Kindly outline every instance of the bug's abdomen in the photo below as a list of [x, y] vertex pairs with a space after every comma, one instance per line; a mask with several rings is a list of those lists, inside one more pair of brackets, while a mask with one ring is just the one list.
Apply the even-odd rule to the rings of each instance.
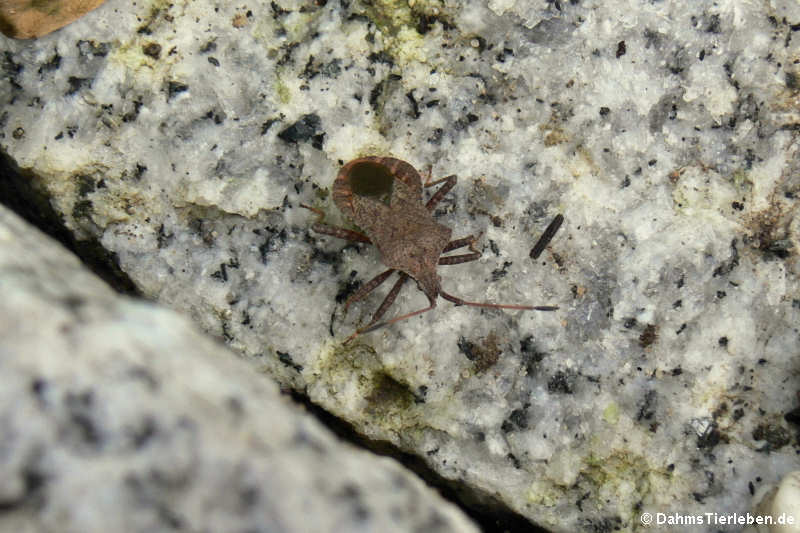
[[396, 211], [393, 223], [384, 224], [381, 229], [381, 238], [374, 241], [381, 252], [383, 261], [388, 266], [403, 271], [418, 280], [423, 271], [431, 269], [435, 271], [439, 256], [449, 241], [452, 233], [451, 229], [436, 222], [422, 206], [404, 206], [407, 208]]

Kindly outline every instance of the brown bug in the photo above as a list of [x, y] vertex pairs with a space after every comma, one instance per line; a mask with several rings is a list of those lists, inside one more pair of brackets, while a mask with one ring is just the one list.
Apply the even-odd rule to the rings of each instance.
[[[433, 220], [432, 211], [457, 182], [455, 174], [432, 182], [430, 174], [423, 185], [420, 175], [414, 167], [405, 161], [389, 157], [370, 156], [353, 160], [342, 167], [333, 185], [333, 199], [338, 208], [362, 229], [363, 233], [320, 223], [324, 217], [322, 211], [300, 204], [320, 215], [312, 227], [316, 232], [354, 241], [375, 244], [381, 253], [383, 263], [390, 268], [360, 287], [345, 303], [345, 313], [351, 304], [364, 298], [396, 271], [400, 272], [399, 278], [377, 310], [368, 325], [356, 331], [346, 342], [359, 335], [431, 310], [435, 307], [438, 295], [458, 305], [494, 308], [549, 311], [558, 310], [557, 306], [530, 306], [497, 304], [466, 301], [442, 290], [440, 276], [436, 273], [437, 265], [452, 265], [477, 260], [482, 254], [473, 247], [479, 234], [450, 241], [452, 230]], [[378, 322], [388, 309], [409, 277], [413, 278], [429, 300], [429, 306], [383, 322]], [[423, 204], [422, 189], [444, 182], [427, 202]], [[448, 256], [441, 254], [467, 246], [472, 253]]]

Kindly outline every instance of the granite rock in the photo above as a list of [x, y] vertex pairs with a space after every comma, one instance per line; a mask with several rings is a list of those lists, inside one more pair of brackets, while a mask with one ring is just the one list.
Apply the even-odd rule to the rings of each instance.
[[0, 206], [0, 414], [0, 530], [25, 532], [150, 531], [184, 530], [195, 531], [339, 532], [344, 531], [478, 531], [462, 513], [391, 459], [378, 457], [338, 441], [318, 421], [287, 401], [272, 381], [258, 373], [173, 311], [148, 303], [118, 296], [64, 249]]
[[765, 485], [755, 497], [756, 503], [752, 516], [757, 517], [769, 518], [769, 521], [763, 520], [744, 530], [747, 533], [800, 533], [800, 522], [797, 518], [800, 514], [800, 470], [788, 474], [775, 486]]
[[[145, 294], [184, 313], [286, 387], [293, 387], [371, 437], [390, 440], [478, 494], [490, 494], [530, 520], [559, 532], [636, 529], [641, 513], [745, 512], [753, 491], [800, 467], [796, 424], [784, 416], [797, 408], [798, 300], [800, 72], [797, 67], [800, 9], [794, 0], [749, 3], [727, 0], [713, 3], [472, 0], [465, 2], [277, 2], [267, 6], [195, 2], [111, 4], [59, 32], [32, 43], [4, 41], [0, 146], [47, 196], [76, 237], [101, 241]], [[331, 183], [342, 162], [368, 154], [394, 155], [437, 177], [457, 173], [460, 182], [436, 211], [440, 221], [456, 229], [455, 237], [483, 233], [484, 257], [478, 262], [440, 268], [444, 290], [471, 300], [560, 305], [559, 313], [510, 312], [443, 305], [431, 312], [359, 338], [345, 347], [341, 342], [379, 305], [377, 293], [343, 313], [343, 303], [356, 286], [382, 271], [375, 248], [312, 234], [313, 214], [298, 208], [301, 201], [323, 210], [331, 224], [346, 224], [329, 199]], [[565, 222], [549, 249], [534, 263], [527, 254], [554, 214], [564, 213]], [[407, 287], [390, 312], [399, 314], [425, 306], [424, 295]]]

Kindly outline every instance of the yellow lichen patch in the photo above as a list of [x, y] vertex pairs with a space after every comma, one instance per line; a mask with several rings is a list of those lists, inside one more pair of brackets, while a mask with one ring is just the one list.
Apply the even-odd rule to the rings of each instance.
[[[303, 11], [286, 11], [285, 16], [274, 18], [265, 17], [255, 20], [247, 20], [246, 24], [250, 29], [251, 36], [263, 45], [266, 56], [272, 59], [281, 58], [285, 53], [289, 57], [291, 50], [301, 42], [309, 40], [312, 34], [318, 30], [319, 26], [316, 21], [322, 14], [323, 10], [315, 10]], [[285, 105], [291, 102], [293, 94], [297, 94], [303, 80], [297, 77], [298, 72], [293, 72], [289, 63], [285, 64], [279, 59], [274, 72], [273, 84], [276, 102]], [[282, 46], [275, 48], [276, 42], [282, 42]], [[281, 39], [276, 40], [276, 35], [282, 35]], [[245, 26], [240, 22], [238, 27]]]
[[[129, 174], [124, 170], [121, 175], [112, 174], [109, 168], [100, 164], [88, 164], [80, 166], [69, 172], [55, 171], [40, 182], [50, 196], [54, 207], [59, 211], [70, 215], [64, 220], [68, 227], [75, 231], [80, 239], [95, 237], [103, 230], [114, 223], [124, 222], [135, 217], [135, 212], [145, 206], [146, 202], [139, 193], [132, 191], [124, 182]], [[154, 209], [150, 204], [147, 209]]]
[[541, 478], [534, 481], [530, 486], [526, 495], [527, 501], [533, 504], [541, 505], [547, 507], [553, 507], [560, 503], [564, 496], [564, 489], [561, 487], [543, 478]]
[[154, 36], [158, 25], [163, 24], [169, 17], [168, 12], [174, 5], [164, 0], [155, 0], [150, 5], [150, 10], [138, 30], [148, 30], [131, 33], [132, 39], [122, 42], [112, 48], [108, 56], [108, 61], [135, 72], [135, 75], [130, 75], [130, 81], [149, 87], [154, 81], [163, 80], [168, 69], [182, 58], [180, 53], [171, 55], [166, 53], [161, 53], [156, 57], [150, 52], [154, 45], [159, 45], [162, 51], [168, 47]]
[[610, 402], [603, 411], [603, 420], [609, 424], [616, 425], [619, 420], [619, 409], [616, 403]]
[[327, 396], [326, 401], [339, 414], [346, 415], [355, 412], [361, 413], [359, 428], [367, 434], [384, 435], [388, 433], [397, 435], [406, 434], [418, 426], [420, 417], [416, 412], [416, 397], [411, 387], [391, 373], [391, 369], [383, 367], [374, 350], [371, 346], [357, 341], [347, 345], [330, 343], [323, 348], [323, 354], [318, 358], [309, 383], [309, 392], [313, 397], [321, 395]]
[[726, 219], [734, 223], [738, 223], [739, 214], [732, 212], [731, 204], [735, 201], [743, 199], [741, 191], [746, 185], [746, 178], [742, 175], [735, 172], [731, 179], [727, 179], [711, 169], [701, 166], [689, 166], [672, 173], [677, 175], [676, 179], [669, 179], [675, 185], [672, 192], [673, 206], [676, 211], [687, 216], [700, 217], [713, 221], [722, 222]]
[[599, 508], [605, 507], [608, 502], [613, 502], [624, 521], [638, 520], [639, 511], [637, 506], [643, 501], [652, 501], [652, 495], [658, 495], [656, 499], [670, 499], [669, 495], [677, 490], [675, 477], [664, 468], [651, 466], [645, 457], [627, 450], [616, 449], [602, 455], [591, 454], [584, 459], [577, 482], [592, 487], [590, 491], [591, 497]]
[[168, 71], [177, 60], [176, 56], [170, 56], [161, 53], [158, 59], [147, 53], [154, 43], [149, 40], [134, 39], [113, 48], [108, 57], [109, 62], [114, 63], [124, 68], [125, 72], [130, 71], [128, 75], [131, 82], [141, 87], [150, 87], [164, 79]]
[[409, 386], [395, 379], [391, 374], [382, 371], [374, 374], [371, 380], [372, 389], [366, 399], [368, 403], [366, 413], [385, 419], [403, 417], [414, 404], [415, 397]]
[[405, 65], [412, 62], [427, 62], [427, 50], [424, 45], [424, 42], [421, 36], [415, 29], [408, 27], [402, 27], [389, 43], [389, 50], [391, 54], [400, 65]]
[[152, 32], [155, 25], [159, 23], [159, 19], [163, 19], [170, 23], [173, 21], [167, 19], [166, 14], [170, 9], [174, 7], [174, 2], [167, 0], [153, 0], [150, 4], [150, 10], [147, 16], [143, 18], [143, 21], [137, 30], [139, 33], [144, 34], [148, 32], [142, 30], [146, 29]]
[[377, 0], [369, 4], [367, 8], [367, 13], [370, 18], [383, 33], [388, 36], [397, 34], [402, 29], [411, 25], [413, 21], [413, 14], [411, 8], [406, 0]]
[[274, 49], [277, 34], [281, 34], [282, 38], [277, 41], [288, 43], [296, 43], [308, 40], [312, 34], [318, 31], [320, 25], [315, 21], [324, 15], [325, 11], [320, 9], [312, 9], [308, 10], [286, 10], [283, 15], [276, 18], [268, 17], [263, 17], [249, 22], [251, 35], [268, 49]]
[[137, 70], [146, 65], [151, 61], [147, 56], [142, 53], [142, 46], [135, 38], [134, 40], [123, 43], [113, 48], [108, 56], [109, 63], [118, 65], [128, 70]]
[[733, 172], [730, 179], [732, 183], [740, 193], [745, 193], [749, 192], [752, 187], [752, 180], [747, 171], [740, 169]]
[[287, 86], [279, 76], [275, 81], [275, 88], [279, 103], [288, 104], [291, 100], [291, 92]]
[[[396, 61], [401, 66], [413, 61], [425, 62], [427, 58], [423, 37], [415, 29], [416, 16], [406, 0], [377, 0], [369, 5], [367, 9], [367, 15], [380, 31], [384, 38], [387, 51]], [[415, 5], [415, 9], [422, 7], [419, 3]]]
[[283, 27], [285, 29], [288, 42], [297, 42], [308, 39], [316, 30], [319, 27], [315, 20], [320, 17], [323, 11], [319, 10], [312, 10], [307, 12], [297, 11], [292, 11], [286, 18]]

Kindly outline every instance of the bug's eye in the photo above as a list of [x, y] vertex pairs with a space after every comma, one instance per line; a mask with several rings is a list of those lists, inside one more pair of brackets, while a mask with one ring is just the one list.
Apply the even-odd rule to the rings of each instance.
[[371, 162], [363, 162], [351, 167], [349, 174], [349, 183], [352, 191], [355, 195], [370, 197], [388, 204], [391, 196], [394, 179], [392, 174], [386, 166]]

